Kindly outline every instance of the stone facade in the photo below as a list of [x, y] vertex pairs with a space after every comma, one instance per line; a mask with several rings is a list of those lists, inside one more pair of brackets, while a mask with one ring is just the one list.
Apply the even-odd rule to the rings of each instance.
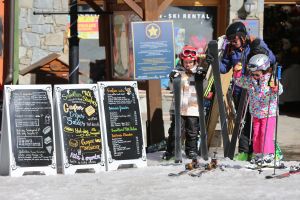
[[[66, 31], [68, 20], [68, 15], [34, 15], [33, 12], [57, 12], [68, 11], [68, 1], [64, 0], [27, 0], [25, 1], [21, 0], [19, 4], [19, 65], [20, 69], [27, 67], [51, 53], [55, 53], [64, 54], [66, 45], [64, 45], [67, 37], [66, 35]], [[32, 75], [28, 74], [25, 76], [20, 75], [19, 80], [19, 84], [31, 84]]]
[[262, 38], [263, 36], [263, 29], [264, 11], [264, 0], [253, 0], [253, 1], [255, 4], [256, 9], [252, 12], [247, 14], [244, 8], [244, 1], [238, 0], [230, 0], [229, 2], [230, 6], [229, 11], [229, 24], [235, 19], [259, 19], [259, 37]]

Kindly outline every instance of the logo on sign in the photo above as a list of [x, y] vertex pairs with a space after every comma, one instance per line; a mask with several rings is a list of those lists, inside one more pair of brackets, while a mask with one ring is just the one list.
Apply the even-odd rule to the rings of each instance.
[[154, 23], [150, 23], [152, 24], [148, 24], [146, 27], [146, 36], [150, 39], [155, 39], [159, 37], [161, 33], [160, 27], [156, 24]]

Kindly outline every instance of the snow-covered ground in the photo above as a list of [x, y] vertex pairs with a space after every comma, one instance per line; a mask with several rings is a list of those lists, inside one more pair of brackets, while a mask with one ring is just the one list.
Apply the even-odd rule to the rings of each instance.
[[[142, 168], [129, 168], [95, 174], [91, 173], [85, 173], [70, 175], [42, 176], [44, 175], [33, 176], [33, 175], [16, 178], [0, 176], [0, 200], [88, 200], [116, 200], [120, 199], [137, 200], [147, 199], [151, 200], [198, 199], [258, 199], [262, 200], [269, 199], [300, 199], [300, 175], [293, 175], [287, 178], [281, 179], [265, 179], [265, 176], [273, 174], [273, 169], [265, 169], [261, 174], [256, 170], [251, 170], [244, 168], [247, 162], [233, 161], [222, 158], [218, 159], [220, 165], [230, 166], [223, 171], [217, 170], [203, 174], [201, 177], [192, 177], [187, 175], [183, 175], [179, 177], [169, 177], [168, 174], [172, 172], [178, 172], [184, 169], [184, 164], [189, 162], [190, 160], [183, 159], [183, 164], [176, 165], [173, 161], [165, 161], [161, 160], [162, 151], [150, 154], [147, 154], [148, 160], [148, 167]], [[297, 165], [299, 166], [299, 162], [294, 161], [284, 162], [286, 166]], [[287, 169], [283, 170], [276, 170], [276, 174], [284, 173]], [[208, 163], [208, 161], [199, 160], [203, 163]]]

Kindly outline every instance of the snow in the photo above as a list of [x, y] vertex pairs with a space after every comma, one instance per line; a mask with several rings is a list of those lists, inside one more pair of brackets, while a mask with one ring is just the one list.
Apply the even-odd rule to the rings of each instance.
[[[184, 164], [191, 161], [184, 158], [183, 164], [175, 164], [174, 161], [165, 161], [161, 160], [162, 151], [154, 153], [147, 154], [148, 162], [148, 167], [142, 168], [123, 168], [116, 171], [102, 172], [97, 174], [91, 173], [78, 173], [74, 175], [65, 175], [59, 174], [55, 176], [31, 175], [15, 178], [6, 176], [0, 176], [0, 199], [4, 200], [8, 199], [13, 200], [83, 200], [87, 199], [92, 200], [115, 200], [122, 199], [134, 200], [149, 199], [153, 200], [194, 199], [264, 199], [299, 199], [300, 195], [299, 184], [300, 186], [300, 175], [293, 175], [287, 178], [281, 179], [265, 179], [265, 176], [273, 174], [273, 169], [264, 169], [261, 174], [256, 170], [249, 170], [244, 167], [249, 162], [237, 161], [233, 161], [226, 158], [221, 158], [221, 153], [217, 155], [219, 165], [224, 165], [228, 167], [223, 171], [218, 169], [204, 174], [200, 177], [192, 177], [188, 175], [184, 175], [177, 177], [169, 177], [168, 174], [178, 172], [184, 169]], [[285, 166], [298, 165], [299, 167], [299, 162], [293, 161], [284, 161]], [[283, 173], [289, 169], [277, 169], [276, 174]], [[208, 163], [209, 161], [200, 160], [201, 163]]]

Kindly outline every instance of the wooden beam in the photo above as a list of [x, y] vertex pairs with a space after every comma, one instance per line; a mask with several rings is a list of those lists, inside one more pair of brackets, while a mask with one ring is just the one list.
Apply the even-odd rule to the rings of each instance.
[[158, 8], [157, 14], [159, 15], [163, 13], [166, 8], [174, 1], [172, 0], [163, 0], [165, 1], [161, 2]]
[[228, 5], [227, 1], [220, 1], [220, 4], [218, 5], [217, 20], [217, 37], [225, 34], [226, 28], [228, 24], [228, 19]]
[[[103, 4], [105, 0], [92, 0], [93, 2], [94, 3], [98, 5], [102, 5]], [[78, 0], [78, 5], [83, 5], [87, 3], [86, 0]]]
[[[100, 22], [101, 26], [99, 26], [99, 44], [105, 46], [105, 53], [106, 57], [105, 62], [105, 80], [107, 81], [111, 81], [112, 79], [112, 67], [113, 69], [112, 60], [112, 42], [111, 38], [113, 37], [113, 34], [111, 29], [112, 17], [111, 15], [104, 15], [100, 17], [99, 18], [99, 24]], [[109, 5], [109, 3], [107, 0], [104, 5], [105, 11], [112, 11]]]
[[96, 1], [93, 0], [82, 0], [84, 1], [92, 8], [97, 12], [104, 12], [98, 4], [94, 2]]
[[123, 0], [133, 11], [143, 19], [143, 10], [135, 1], [131, 0]]
[[156, 0], [151, 0], [151, 2], [148, 0], [144, 0], [145, 10], [145, 21], [151, 21], [158, 20], [158, 16], [159, 16], [157, 12], [158, 10], [158, 1]]
[[299, 4], [300, 2], [299, 0], [298, 1], [292, 0], [265, 0], [264, 3], [265, 4]]

